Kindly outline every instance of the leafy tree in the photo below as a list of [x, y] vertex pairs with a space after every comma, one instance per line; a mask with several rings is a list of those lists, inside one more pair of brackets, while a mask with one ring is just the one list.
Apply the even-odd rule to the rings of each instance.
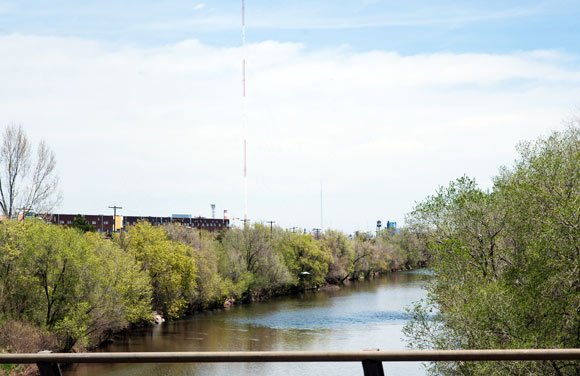
[[[324, 284], [326, 276], [328, 272], [329, 265], [333, 262], [332, 251], [325, 242], [316, 240], [309, 234], [302, 234], [286, 232], [278, 241], [277, 247], [282, 254], [294, 281], [302, 276], [299, 285], [306, 288], [319, 286]], [[306, 275], [301, 273], [308, 273]]]
[[344, 234], [340, 232], [331, 230], [327, 230], [323, 235], [322, 240], [330, 250], [334, 261], [329, 265], [326, 280], [330, 282], [336, 282], [343, 281], [349, 277], [353, 270], [353, 263], [355, 255], [352, 244]]
[[273, 292], [286, 286], [291, 280], [288, 270], [280, 254], [275, 247], [270, 233], [270, 229], [260, 223], [246, 226], [242, 229], [231, 229], [225, 233], [221, 245], [220, 269], [225, 278], [232, 281], [232, 292], [236, 295], [263, 290]]
[[[433, 254], [431, 266], [438, 276], [431, 285], [428, 300], [411, 311], [415, 320], [405, 329], [413, 345], [418, 348], [452, 349], [467, 348], [580, 348], [580, 271], [580, 131], [576, 123], [563, 132], [555, 132], [548, 137], [518, 145], [520, 156], [513, 168], [501, 170], [491, 190], [485, 191], [478, 188], [473, 180], [464, 176], [418, 205], [413, 212], [414, 221], [429, 229], [428, 245]], [[474, 363], [438, 363], [431, 369], [435, 374], [475, 374], [580, 375], [579, 363], [560, 361], [546, 362]]]
[[147, 277], [140, 272], [134, 258], [94, 234], [83, 234], [75, 230], [44, 224], [36, 219], [22, 223], [7, 221], [0, 224], [0, 248], [3, 252], [0, 282], [2, 317], [8, 320], [27, 321], [56, 335], [59, 339], [59, 351], [69, 351], [76, 345], [84, 346], [97, 344], [113, 330], [118, 330], [132, 323], [150, 319], [150, 292]]
[[164, 229], [160, 227], [155, 227], [144, 221], [127, 228], [126, 234], [114, 237], [115, 241], [135, 257], [140, 263], [142, 270], [148, 273], [151, 281], [154, 309], [161, 311], [166, 317], [176, 318], [186, 312], [195, 296], [197, 270], [191, 248], [182, 243], [170, 240]]
[[226, 283], [220, 274], [218, 268], [218, 256], [216, 250], [216, 245], [212, 235], [206, 232], [200, 238], [198, 230], [175, 223], [163, 226], [171, 240], [180, 242], [189, 246], [195, 261], [197, 270], [195, 294], [191, 304], [200, 308], [219, 303], [223, 303], [223, 301], [228, 294]]
[[97, 231], [95, 226], [90, 224], [87, 219], [80, 214], [77, 214], [77, 215], [73, 221], [71, 227], [76, 229], [82, 232], [93, 232]]

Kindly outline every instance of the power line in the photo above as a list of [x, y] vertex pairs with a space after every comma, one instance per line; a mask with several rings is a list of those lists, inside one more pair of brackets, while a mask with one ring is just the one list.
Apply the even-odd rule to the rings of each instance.
[[314, 228], [313, 231], [315, 234], [315, 238], [317, 239], [319, 238], [319, 234], [321, 230], [322, 229], [316, 228]]

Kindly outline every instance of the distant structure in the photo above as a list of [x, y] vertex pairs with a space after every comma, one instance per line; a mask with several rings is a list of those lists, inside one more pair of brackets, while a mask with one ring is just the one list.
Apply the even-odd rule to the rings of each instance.
[[321, 179], [320, 186], [320, 215], [321, 229], [324, 230], [323, 219], [323, 192], [322, 185], [322, 181]]
[[377, 237], [380, 232], [382, 227], [382, 221], [380, 220], [378, 220], [376, 226], [376, 231]]
[[387, 221], [386, 228], [386, 229], [391, 231], [393, 232], [397, 232], [397, 222], [395, 222]]
[[246, 224], [248, 220], [247, 185], [247, 126], [246, 103], [246, 60], [245, 43], [246, 39], [245, 24], [245, 1], [242, 0], [242, 71], [242, 113], [243, 137], [243, 170], [244, 192], [244, 224]]
[[[224, 211], [224, 219], [198, 217], [194, 217], [189, 214], [174, 214], [170, 217], [138, 216], [88, 215], [81, 215], [92, 225], [96, 228], [99, 233], [110, 233], [120, 231], [141, 221], [146, 221], [152, 225], [157, 226], [172, 223], [179, 223], [185, 226], [208, 231], [219, 231], [230, 227], [230, 222], [227, 216], [227, 211]], [[47, 222], [57, 225], [66, 226], [71, 226], [77, 214], [54, 214], [42, 215], [47, 218]]]
[[216, 205], [215, 204], [211, 204], [212, 218], [215, 219], [215, 209]]

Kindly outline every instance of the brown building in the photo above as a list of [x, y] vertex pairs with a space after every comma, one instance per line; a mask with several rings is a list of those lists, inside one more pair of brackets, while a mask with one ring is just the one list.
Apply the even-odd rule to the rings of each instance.
[[[218, 231], [229, 227], [229, 219], [221, 219], [198, 217], [194, 217], [186, 215], [167, 217], [137, 216], [116, 216], [116, 226], [113, 225], [114, 217], [111, 215], [82, 215], [88, 222], [96, 228], [99, 233], [112, 233], [115, 228], [118, 231], [126, 227], [134, 225], [140, 221], [146, 221], [155, 226], [172, 223], [179, 223], [186, 226], [209, 231]], [[51, 214], [49, 222], [58, 225], [71, 226], [77, 214]]]
[[128, 226], [133, 225], [142, 220], [145, 220], [151, 224], [156, 225], [174, 223], [179, 223], [186, 226], [209, 231], [218, 231], [229, 227], [229, 219], [222, 219], [198, 217], [194, 217], [187, 215], [180, 215], [182, 216], [162, 217], [127, 216], [124, 217], [124, 226]]
[[[115, 218], [111, 215], [82, 215], [88, 222], [91, 225], [95, 226], [98, 232], [103, 233], [109, 233], [113, 232], [113, 218]], [[51, 214], [51, 218], [50, 223], [66, 226], [71, 226], [77, 214], [60, 214]], [[122, 223], [122, 216], [117, 216], [117, 224]]]

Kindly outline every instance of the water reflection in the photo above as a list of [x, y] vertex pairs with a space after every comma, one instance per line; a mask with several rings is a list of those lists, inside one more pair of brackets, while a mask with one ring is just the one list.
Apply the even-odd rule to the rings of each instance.
[[[119, 338], [112, 344], [100, 350], [109, 352], [174, 351], [271, 351], [294, 350], [314, 351], [327, 350], [360, 350], [368, 348], [379, 348], [383, 350], [397, 350], [406, 349], [401, 337], [401, 330], [407, 319], [404, 307], [426, 295], [422, 287], [430, 276], [423, 273], [392, 273], [380, 279], [352, 283], [342, 288], [305, 293], [295, 296], [278, 298], [265, 302], [233, 307], [227, 310], [218, 310], [201, 313], [177, 322], [167, 323], [156, 327], [139, 329]], [[345, 374], [362, 375], [361, 365], [353, 363], [239, 363], [235, 364], [205, 364], [79, 365], [63, 373], [76, 376], [97, 374], [116, 375], [221, 375], [225, 374], [246, 375], [290, 375], [306, 373]], [[424, 374], [422, 367], [415, 363], [392, 363], [384, 365], [386, 373], [411, 374], [420, 375]]]

